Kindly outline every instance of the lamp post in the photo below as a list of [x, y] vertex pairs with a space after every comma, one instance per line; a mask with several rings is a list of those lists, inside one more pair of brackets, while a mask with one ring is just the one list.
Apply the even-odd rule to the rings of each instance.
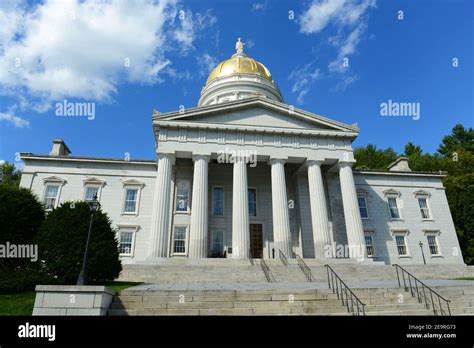
[[426, 263], [426, 262], [423, 249], [423, 244], [420, 240], [418, 245], [420, 246], [420, 247], [424, 263], [425, 265]]
[[94, 194], [93, 199], [88, 202], [91, 213], [89, 228], [87, 238], [85, 250], [83, 259], [82, 268], [78, 277], [76, 285], [87, 285], [87, 274], [88, 260], [89, 248], [92, 230], [93, 220], [94, 214], [101, 206], [97, 199], [97, 194]]

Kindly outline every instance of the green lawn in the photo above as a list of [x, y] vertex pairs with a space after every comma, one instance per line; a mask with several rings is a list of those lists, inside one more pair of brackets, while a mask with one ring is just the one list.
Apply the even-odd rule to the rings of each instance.
[[[9, 294], [0, 294], [0, 316], [16, 315], [17, 316], [29, 316], [32, 314], [35, 298], [35, 291], [25, 292]], [[127, 288], [137, 285], [142, 283], [130, 282], [111, 282], [104, 285], [118, 292]]]
[[0, 294], [0, 316], [11, 315], [23, 315], [28, 316], [32, 314], [35, 298], [35, 292], [21, 292], [23, 293], [5, 294]]
[[472, 280], [470, 281], [474, 280], [474, 277], [465, 277], [463, 278], [454, 278], [451, 280]]
[[143, 283], [139, 282], [126, 282], [114, 281], [116, 282], [112, 282], [104, 284], [106, 286], [118, 292], [119, 292], [127, 288], [132, 287]]

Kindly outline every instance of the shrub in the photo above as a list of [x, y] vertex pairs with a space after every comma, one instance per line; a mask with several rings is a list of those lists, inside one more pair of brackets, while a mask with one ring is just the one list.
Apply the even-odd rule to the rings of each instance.
[[[40, 259], [44, 264], [44, 269], [47, 275], [47, 282], [61, 284], [75, 284], [81, 269], [91, 214], [88, 202], [65, 202], [59, 207], [50, 212], [41, 227], [38, 237]], [[121, 265], [115, 232], [111, 226], [111, 222], [106, 213], [99, 210], [94, 215], [92, 233], [89, 252], [88, 271], [88, 282], [101, 282], [112, 280], [118, 276], [121, 270]]]
[[[6, 248], [7, 242], [11, 245], [28, 245], [32, 244], [44, 219], [44, 209], [42, 205], [30, 190], [2, 183], [0, 187], [0, 245]], [[0, 259], [0, 292], [6, 292], [30, 290], [34, 289], [35, 285], [40, 282], [40, 269], [37, 262], [33, 262], [29, 259], [19, 258], [8, 258], [6, 259]]]

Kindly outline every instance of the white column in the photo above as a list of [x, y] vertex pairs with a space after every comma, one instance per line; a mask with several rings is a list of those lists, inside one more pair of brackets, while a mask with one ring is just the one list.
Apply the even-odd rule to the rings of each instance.
[[280, 250], [284, 253], [286, 257], [291, 258], [292, 256], [291, 237], [290, 229], [288, 204], [284, 165], [286, 160], [280, 159], [272, 159], [268, 162], [271, 166], [272, 205], [273, 229], [273, 234], [275, 250], [275, 257], [278, 257], [278, 250]]
[[339, 172], [345, 220], [349, 248], [350, 258], [360, 258], [365, 256], [365, 245], [363, 228], [354, 181], [352, 169], [352, 163], [346, 162], [339, 162]]
[[190, 224], [189, 258], [206, 258], [208, 255], [208, 164], [210, 157], [205, 155], [193, 155], [194, 166], [194, 170], [192, 196], [192, 204]]
[[170, 198], [170, 194], [172, 175], [172, 167], [175, 161], [175, 158], [173, 154], [158, 154], [158, 163], [157, 174], [155, 184], [155, 190], [153, 210], [152, 223], [150, 234], [149, 256], [153, 258], [162, 258], [167, 257], [167, 243], [170, 224], [170, 209], [171, 205]]
[[321, 169], [322, 161], [307, 160], [308, 170], [308, 178], [310, 198], [311, 216], [312, 221], [313, 237], [316, 258], [326, 258], [331, 257], [331, 245], [332, 243], [329, 229], [328, 218], [328, 213]]
[[248, 258], [249, 256], [250, 239], [249, 232], [249, 222], [248, 199], [247, 168], [246, 159], [242, 157], [234, 157], [233, 174], [233, 190], [232, 223], [232, 258]]

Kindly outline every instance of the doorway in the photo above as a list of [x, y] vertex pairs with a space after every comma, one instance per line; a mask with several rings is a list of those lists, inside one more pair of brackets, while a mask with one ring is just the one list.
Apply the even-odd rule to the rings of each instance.
[[250, 224], [250, 249], [251, 255], [249, 255], [253, 258], [263, 258], [263, 231], [262, 224]]

